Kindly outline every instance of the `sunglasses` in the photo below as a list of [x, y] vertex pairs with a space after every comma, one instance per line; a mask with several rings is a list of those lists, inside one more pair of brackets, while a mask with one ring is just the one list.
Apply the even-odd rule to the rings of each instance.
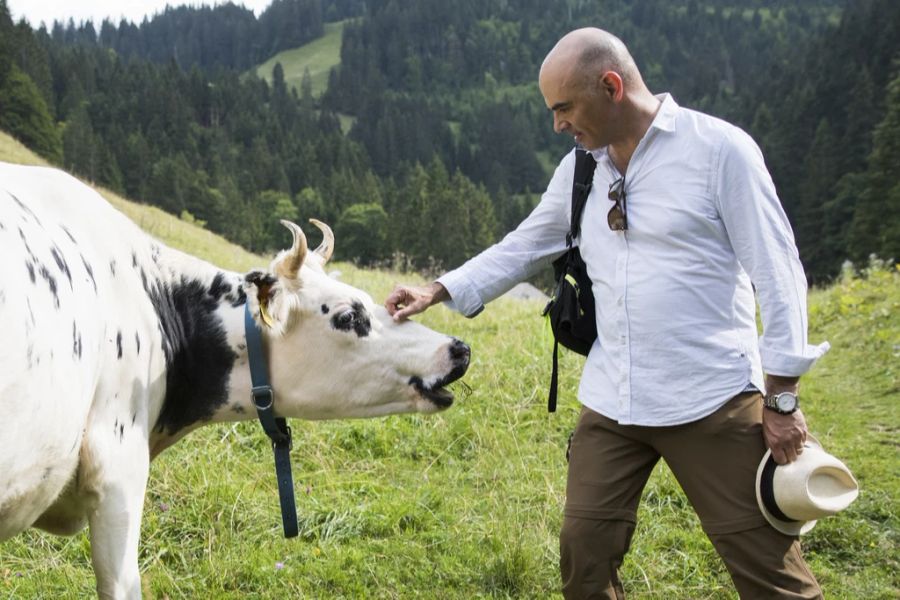
[[608, 225], [611, 231], [627, 231], [626, 202], [624, 184], [625, 184], [624, 177], [621, 177], [610, 184], [608, 194], [608, 199], [615, 203], [609, 211], [607, 217]]

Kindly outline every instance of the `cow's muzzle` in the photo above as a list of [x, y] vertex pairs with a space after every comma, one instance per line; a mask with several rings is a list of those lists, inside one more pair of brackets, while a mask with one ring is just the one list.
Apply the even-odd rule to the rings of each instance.
[[452, 405], [454, 398], [453, 393], [443, 387], [461, 378], [467, 371], [471, 355], [470, 347], [460, 340], [454, 338], [448, 349], [451, 367], [449, 372], [430, 386], [426, 386], [421, 378], [417, 376], [410, 378], [410, 384], [425, 398], [440, 408], [446, 408]]

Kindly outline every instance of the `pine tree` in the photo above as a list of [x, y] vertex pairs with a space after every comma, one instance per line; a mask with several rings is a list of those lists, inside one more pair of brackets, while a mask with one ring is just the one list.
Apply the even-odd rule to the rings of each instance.
[[93, 128], [89, 114], [85, 105], [81, 105], [70, 114], [65, 124], [63, 135], [64, 167], [86, 178], [90, 181], [96, 181], [99, 163], [98, 148], [95, 140]]
[[343, 211], [335, 227], [335, 235], [340, 241], [336, 249], [340, 257], [351, 260], [362, 265], [371, 265], [387, 257], [387, 249], [388, 215], [379, 203], [358, 203], [350, 206]]
[[5, 79], [0, 86], [0, 127], [52, 162], [58, 162], [62, 157], [62, 145], [60, 136], [49, 110], [37, 87], [28, 76], [21, 72], [17, 66], [13, 64], [8, 67]]
[[840, 264], [828, 264], [828, 258], [825, 254], [825, 241], [822, 235], [825, 221], [824, 210], [825, 204], [834, 194], [834, 183], [840, 172], [840, 157], [836, 137], [827, 119], [823, 119], [818, 126], [809, 151], [805, 158], [804, 167], [805, 177], [798, 190], [800, 196], [796, 199], [794, 217], [794, 228], [801, 258], [806, 269], [807, 276], [814, 281], [838, 273]]
[[263, 247], [274, 251], [282, 246], [283, 228], [279, 220], [284, 219], [294, 222], [298, 221], [298, 210], [288, 195], [282, 192], [273, 190], [266, 190], [260, 194], [256, 204], [259, 215], [261, 215], [263, 236], [257, 243], [257, 247]]
[[900, 260], [900, 60], [894, 63], [895, 75], [887, 89], [885, 116], [875, 129], [873, 140], [873, 150], [869, 156], [865, 187], [860, 196], [853, 215], [848, 242], [851, 256], [856, 262], [864, 264], [870, 254], [875, 254], [884, 259]]

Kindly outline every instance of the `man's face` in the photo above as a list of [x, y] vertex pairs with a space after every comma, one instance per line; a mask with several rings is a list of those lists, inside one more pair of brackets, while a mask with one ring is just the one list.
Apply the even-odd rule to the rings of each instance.
[[576, 142], [588, 150], [594, 150], [610, 144], [610, 104], [597, 75], [597, 81], [593, 82], [582, 74], [572, 73], [573, 69], [557, 61], [544, 65], [541, 71], [539, 85], [547, 107], [553, 112], [554, 132], [571, 134]]

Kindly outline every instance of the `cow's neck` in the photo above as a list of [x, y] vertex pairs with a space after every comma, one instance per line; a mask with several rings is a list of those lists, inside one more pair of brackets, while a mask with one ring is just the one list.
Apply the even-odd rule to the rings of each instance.
[[205, 262], [173, 252], [172, 264], [145, 276], [145, 289], [158, 317], [162, 351], [165, 358], [165, 391], [150, 437], [151, 452], [154, 456], [197, 427], [213, 420], [240, 420], [256, 416], [248, 413], [250, 387], [243, 322], [243, 314], [246, 297], [242, 287], [243, 275], [222, 271]]

